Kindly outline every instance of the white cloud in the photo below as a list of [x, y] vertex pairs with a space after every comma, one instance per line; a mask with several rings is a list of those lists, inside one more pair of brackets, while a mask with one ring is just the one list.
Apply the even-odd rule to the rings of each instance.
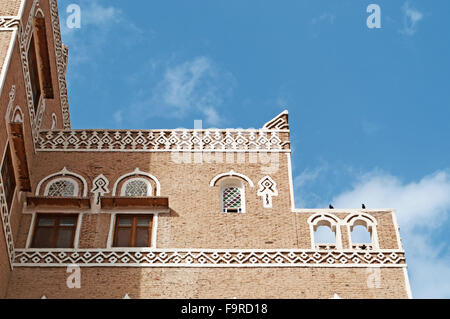
[[[107, 45], [111, 43], [111, 37], [114, 36], [116, 42], [119, 37], [122, 45], [127, 45], [134, 41], [138, 41], [144, 32], [135, 25], [133, 21], [124, 16], [122, 10], [98, 0], [81, 0], [77, 1], [67, 0], [60, 3], [60, 25], [63, 42], [69, 47], [69, 75], [73, 67], [75, 70], [77, 65], [83, 63], [90, 63], [92, 67], [98, 63], [97, 55], [103, 54]], [[69, 28], [67, 24], [70, 16], [74, 12], [66, 12], [66, 7], [71, 4], [75, 4], [79, 6], [81, 11], [81, 21], [80, 28]], [[153, 35], [153, 31], [149, 30], [148, 33]]]
[[296, 188], [300, 188], [306, 184], [308, 182], [310, 182], [316, 180], [320, 174], [328, 168], [328, 164], [324, 164], [313, 169], [305, 169], [300, 175], [296, 176], [294, 180], [295, 186]]
[[336, 20], [336, 15], [331, 13], [326, 12], [317, 17], [313, 18], [311, 21], [312, 24], [315, 24], [323, 22], [327, 22], [331, 24], [334, 24], [335, 18]]
[[116, 126], [121, 127], [123, 121], [123, 117], [122, 112], [121, 110], [114, 112], [113, 117], [114, 123], [115, 121]]
[[399, 32], [405, 35], [410, 36], [414, 35], [417, 31], [417, 27], [419, 22], [423, 19], [423, 13], [416, 9], [411, 7], [409, 1], [406, 1], [402, 7], [403, 17], [403, 28]]
[[406, 252], [410, 278], [414, 297], [433, 298], [450, 298], [450, 252], [446, 247], [446, 238], [440, 245], [433, 236], [439, 232], [445, 231], [446, 224], [450, 215], [450, 174], [445, 171], [440, 171], [426, 177], [417, 182], [404, 183], [396, 177], [382, 172], [377, 172], [363, 175], [354, 186], [352, 190], [342, 193], [334, 198], [335, 207], [343, 208], [360, 207], [361, 203], [365, 203], [368, 208], [395, 208], [396, 210]]
[[314, 203], [321, 202], [321, 198], [323, 194], [318, 194], [311, 190], [308, 186], [312, 185], [317, 183], [323, 173], [329, 169], [327, 162], [313, 169], [306, 169], [301, 173], [294, 178], [294, 186], [296, 194], [295, 201], [297, 207], [306, 207]]
[[203, 56], [201, 56], [179, 64], [166, 66], [162, 74], [162, 79], [150, 90], [151, 94], [149, 97], [143, 96], [137, 106], [136, 113], [141, 120], [149, 116], [160, 116], [170, 118], [182, 118], [192, 113], [198, 112], [205, 117], [205, 122], [210, 125], [218, 125], [223, 124], [224, 119], [218, 110], [223, 103], [226, 96], [230, 94], [234, 81], [232, 75], [228, 72], [219, 69], [211, 59]]
[[[106, 27], [113, 23], [119, 23], [123, 20], [122, 17], [122, 11], [119, 9], [112, 6], [103, 6], [98, 3], [94, 0], [88, 1], [81, 1], [76, 5], [79, 5], [81, 12], [81, 28], [85, 28], [89, 26]], [[60, 17], [62, 19], [61, 28], [61, 32], [63, 36], [70, 36], [77, 32], [80, 29], [74, 28], [70, 28], [67, 26], [66, 19], [69, 14], [65, 10], [66, 6], [63, 6], [61, 10]]]

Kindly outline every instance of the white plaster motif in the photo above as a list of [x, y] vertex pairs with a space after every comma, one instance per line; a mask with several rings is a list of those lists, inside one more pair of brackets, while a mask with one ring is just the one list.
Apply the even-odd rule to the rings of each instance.
[[[75, 177], [81, 181], [83, 185], [83, 190], [82, 195], [83, 197], [87, 197], [87, 193], [88, 189], [86, 179], [82, 176], [76, 173], [69, 171], [65, 166], [62, 170], [56, 173], [48, 175], [48, 176], [41, 180], [37, 186], [35, 194], [37, 196], [39, 196], [42, 185], [47, 181], [52, 179], [56, 177], [63, 178], [67, 176], [71, 176]], [[78, 183], [75, 184], [78, 185]], [[82, 192], [77, 192], [80, 193]]]
[[6, 123], [10, 123], [12, 120], [13, 113], [12, 110], [15, 99], [16, 87], [15, 85], [12, 85], [9, 94], [9, 101], [5, 115], [5, 117]]
[[52, 113], [52, 121], [51, 130], [55, 130], [57, 126], [57, 117], [55, 113]]
[[[372, 216], [368, 214], [361, 212], [362, 213], [350, 214], [343, 220], [347, 227], [348, 239], [351, 249], [358, 249], [369, 250], [378, 249], [379, 246], [378, 241], [377, 227], [377, 223], [376, 219]], [[353, 243], [352, 238], [352, 234], [353, 226], [363, 226], [369, 231], [371, 238], [371, 243]]]
[[20, 24], [20, 18], [16, 16], [0, 16], [0, 31], [11, 31], [17, 29], [17, 28]]
[[164, 131], [150, 130], [139, 131], [133, 130], [124, 131], [118, 130], [51, 130], [40, 132], [36, 148], [40, 151], [110, 151], [124, 152], [128, 151], [139, 152], [159, 152], [176, 151], [181, 152], [192, 151], [215, 152], [247, 151], [274, 152], [289, 152], [290, 150], [284, 146], [289, 143], [281, 140], [277, 131], [249, 130], [238, 131], [216, 130], [199, 132], [191, 130], [168, 130]]
[[93, 182], [93, 187], [91, 190], [91, 192], [97, 195], [103, 196], [109, 192], [108, 185], [109, 187], [109, 180], [102, 174], [101, 174], [95, 178]]
[[225, 177], [238, 177], [248, 182], [249, 186], [253, 188], [254, 187], [254, 183], [252, 182], [250, 178], [245, 175], [238, 173], [232, 170], [231, 171], [224, 173], [219, 174], [214, 177], [210, 182], [210, 187], [211, 187], [215, 186], [218, 180]]
[[[342, 242], [341, 233], [340, 229], [341, 221], [337, 216], [330, 214], [323, 213], [319, 213], [313, 215], [308, 218], [308, 223], [310, 227], [311, 248], [318, 250], [327, 250], [342, 249]], [[319, 226], [326, 226], [330, 228], [333, 232], [335, 236], [335, 243], [315, 243], [315, 232]]]
[[[119, 183], [123, 180], [129, 177], [134, 176], [137, 178], [144, 176], [154, 181], [156, 185], [156, 196], [161, 196], [161, 186], [159, 180], [154, 176], [148, 173], [142, 171], [138, 168], [136, 168], [133, 172], [125, 174], [119, 177], [115, 183], [113, 187], [112, 196], [116, 196], [117, 194], [117, 188]], [[150, 187], [148, 190], [152, 192], [151, 186], [149, 182], [148, 184]]]
[[269, 176], [264, 176], [258, 183], [259, 188], [257, 194], [259, 196], [262, 198], [264, 208], [272, 208], [272, 197], [277, 196], [278, 196], [277, 186], [275, 181]]
[[0, 208], [4, 234], [7, 247], [7, 251], [11, 268], [13, 268], [14, 252], [15, 248], [14, 247], [14, 243], [12, 231], [10, 221], [10, 212], [8, 209], [3, 186], [3, 182], [0, 173]]
[[75, 263], [82, 267], [229, 267], [233, 268], [240, 267], [343, 267], [349, 268], [366, 267], [406, 267], [404, 252], [396, 250], [361, 251], [347, 250], [322, 251], [312, 250], [283, 250], [217, 249], [164, 249], [142, 248], [115, 248], [111, 249], [16, 249], [14, 261], [14, 266], [39, 267], [65, 267], [69, 264]]
[[57, 68], [60, 97], [62, 112], [62, 121], [64, 129], [71, 129], [69, 107], [67, 90], [66, 77], [65, 76], [66, 72], [68, 56], [68, 49], [62, 44], [60, 27], [57, 0], [49, 0], [50, 4], [51, 15], [51, 19], [53, 31], [53, 37], [55, 49]]

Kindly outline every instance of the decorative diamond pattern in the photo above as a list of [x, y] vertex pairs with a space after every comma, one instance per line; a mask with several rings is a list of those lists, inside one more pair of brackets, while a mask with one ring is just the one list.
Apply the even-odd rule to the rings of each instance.
[[258, 266], [279, 266], [300, 267], [305, 266], [330, 267], [334, 266], [365, 267], [372, 264], [399, 267], [405, 265], [404, 251], [378, 251], [370, 252], [370, 259], [367, 253], [351, 251], [329, 251], [299, 250], [292, 251], [260, 250], [218, 250], [214, 251], [208, 250], [173, 250], [167, 249], [161, 250], [150, 249], [98, 250], [74, 250], [49, 251], [26, 249], [17, 249], [14, 259], [14, 266], [34, 266], [39, 267], [44, 264], [50, 267], [60, 267], [74, 263], [84, 266], [102, 264], [102, 266], [118, 266], [126, 264], [132, 266], [148, 266], [161, 267], [173, 265], [189, 267], [201, 265], [208, 266], [218, 266], [245, 267], [249, 265]]
[[83, 150], [90, 151], [122, 151], [126, 150], [135, 151], [166, 151], [181, 150], [186, 151], [190, 150], [217, 151], [252, 150], [283, 151], [283, 144], [288, 145], [288, 140], [280, 137], [278, 132], [257, 130], [246, 130], [226, 131], [222, 130], [200, 131], [125, 131], [103, 130], [53, 130], [51, 131], [40, 131], [37, 142], [36, 149], [40, 151], [50, 150], [77, 151]]
[[144, 197], [148, 195], [148, 187], [147, 183], [143, 180], [137, 180], [139, 179], [135, 180], [132, 180], [128, 182], [127, 182], [125, 190], [125, 196], [134, 197]]
[[239, 188], [235, 187], [228, 187], [223, 190], [223, 208], [226, 209], [234, 208], [238, 209], [241, 208], [241, 192]]

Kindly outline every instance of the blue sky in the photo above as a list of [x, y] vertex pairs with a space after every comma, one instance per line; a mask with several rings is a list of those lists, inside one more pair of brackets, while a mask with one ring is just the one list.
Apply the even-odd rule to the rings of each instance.
[[[194, 120], [202, 119], [204, 127], [259, 127], [283, 110], [288, 108], [290, 116], [296, 203], [298, 207], [326, 207], [331, 201], [336, 208], [360, 207], [362, 201], [369, 207], [396, 208], [409, 264], [409, 273], [414, 297], [431, 297], [450, 298], [450, 252], [449, 248], [450, 182], [450, 66], [449, 1], [402, 0], [374, 1], [351, 0], [216, 1], [198, 0], [187, 1], [59, 0], [63, 40], [70, 50], [68, 73], [69, 97], [73, 128], [193, 128]], [[80, 4], [82, 16], [81, 29], [68, 29], [66, 8], [70, 3]], [[368, 29], [366, 7], [373, 2], [381, 7], [381, 29]]]

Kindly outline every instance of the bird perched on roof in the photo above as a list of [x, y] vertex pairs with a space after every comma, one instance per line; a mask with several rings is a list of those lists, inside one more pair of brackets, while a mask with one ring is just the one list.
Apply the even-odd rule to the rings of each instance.
[[366, 209], [366, 207], [364, 203], [362, 205], [362, 209]]
[[330, 203], [329, 208], [330, 209], [334, 209], [334, 208]]

